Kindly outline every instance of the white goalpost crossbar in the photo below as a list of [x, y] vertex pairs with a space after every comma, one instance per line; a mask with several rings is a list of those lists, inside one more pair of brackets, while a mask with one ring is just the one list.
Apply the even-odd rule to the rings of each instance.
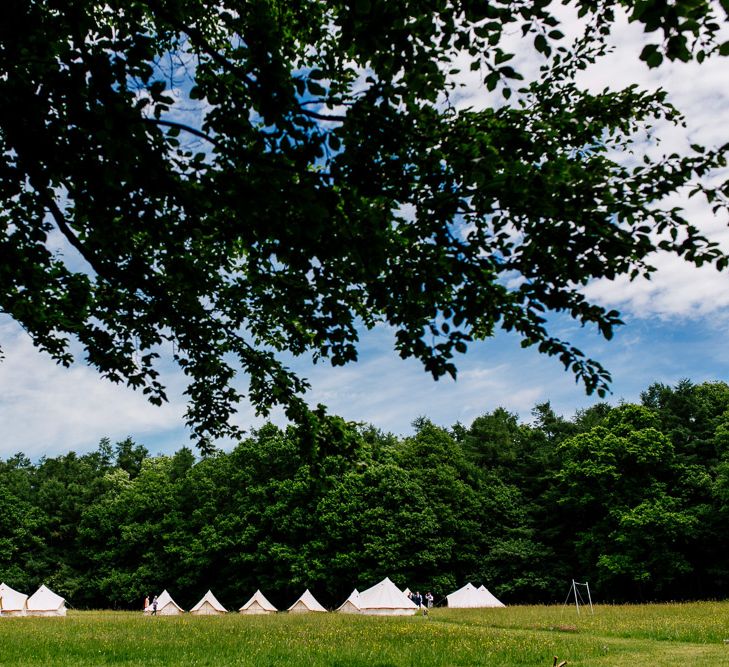
[[563, 608], [568, 604], [570, 596], [574, 595], [575, 604], [576, 606], [577, 614], [580, 615], [580, 602], [585, 606], [585, 602], [577, 587], [585, 587], [588, 601], [591, 612], [594, 615], [594, 611], [592, 603], [590, 590], [588, 582], [581, 583], [576, 581], [573, 578]]

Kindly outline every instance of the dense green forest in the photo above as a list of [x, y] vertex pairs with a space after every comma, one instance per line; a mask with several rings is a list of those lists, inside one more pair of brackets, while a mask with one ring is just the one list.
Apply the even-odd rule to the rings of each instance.
[[170, 456], [154, 456], [130, 438], [114, 444], [104, 438], [95, 452], [80, 456], [74, 453], [32, 462], [22, 453], [0, 462], [0, 580], [27, 592], [44, 582], [78, 607], [138, 607], [143, 597], [167, 587], [182, 606], [193, 604], [210, 587], [225, 605], [240, 606], [259, 586], [276, 605], [288, 605], [308, 586], [325, 605], [339, 604], [354, 587], [367, 587], [386, 574], [402, 586], [432, 590], [438, 599], [467, 581], [485, 584], [507, 603], [563, 601], [571, 578], [589, 581], [595, 598], [602, 601], [714, 598], [729, 595], [729, 385], [683, 381], [673, 388], [655, 383], [641, 395], [641, 404], [598, 404], [565, 420], [546, 403], [535, 406], [529, 424], [501, 408], [477, 418], [470, 426], [438, 427], [424, 417], [416, 419], [412, 437], [398, 437], [318, 412], [307, 424], [284, 429], [268, 424], [227, 452], [217, 451], [199, 460], [187, 447]]

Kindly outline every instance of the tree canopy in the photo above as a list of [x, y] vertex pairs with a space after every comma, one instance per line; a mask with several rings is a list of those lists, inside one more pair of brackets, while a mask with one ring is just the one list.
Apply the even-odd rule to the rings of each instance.
[[79, 608], [138, 607], [144, 597], [167, 587], [186, 609], [211, 587], [224, 605], [236, 608], [259, 587], [276, 606], [286, 606], [307, 587], [326, 606], [335, 607], [356, 587], [360, 590], [389, 575], [399, 586], [432, 591], [438, 599], [467, 582], [483, 583], [506, 603], [563, 602], [568, 583], [574, 576], [589, 582], [595, 598], [602, 601], [675, 600], [724, 597], [729, 594], [727, 521], [729, 517], [729, 386], [724, 383], [681, 383], [675, 387], [653, 384], [640, 405], [599, 405], [570, 419], [556, 416], [547, 403], [536, 406], [537, 420], [528, 425], [499, 407], [466, 425], [441, 428], [423, 416], [414, 422], [414, 435], [401, 438], [320, 414], [317, 431], [300, 424], [281, 428], [268, 423], [230, 449], [197, 459], [187, 447], [170, 456], [153, 456], [130, 438], [114, 445], [103, 439], [97, 451], [46, 458], [34, 463], [19, 454], [0, 462], [0, 580], [19, 590], [29, 592], [44, 582]]
[[[580, 288], [601, 277], [650, 275], [652, 254], [660, 250], [724, 269], [728, 258], [666, 199], [687, 186], [723, 207], [729, 186], [701, 180], [725, 162], [726, 147], [694, 147], [686, 155], [648, 157], [636, 164], [622, 158], [653, 121], [682, 122], [663, 92], [629, 88], [593, 94], [577, 85], [576, 75], [601, 57], [622, 10], [653, 35], [640, 57], [649, 65], [728, 55], [729, 45], [718, 38], [728, 7], [703, 0], [620, 2], [572, 0], [581, 30], [574, 38], [563, 35], [560, 2], [511, 0], [484, 2], [359, 0], [355, 2], [251, 0], [8, 0], [0, 28], [0, 307], [59, 363], [71, 364], [77, 340], [87, 360], [105, 376], [140, 389], [157, 404], [167, 398], [159, 376], [159, 356], [168, 350], [189, 378], [187, 420], [198, 439], [236, 433], [229, 419], [242, 395], [231, 379], [241, 369], [249, 379], [248, 397], [262, 414], [281, 403], [292, 417], [303, 414], [306, 383], [281, 362], [282, 351], [343, 364], [357, 359], [358, 330], [383, 322], [393, 326], [398, 354], [419, 359], [434, 377], [457, 373], [453, 356], [502, 327], [562, 362], [589, 390], [604, 394], [611, 378], [602, 366], [550, 331], [547, 315], [561, 311], [611, 337], [621, 315], [587, 299]], [[479, 75], [483, 105], [464, 109], [457, 102], [462, 62]], [[541, 55], [541, 73], [527, 81], [514, 63], [525, 48]]]

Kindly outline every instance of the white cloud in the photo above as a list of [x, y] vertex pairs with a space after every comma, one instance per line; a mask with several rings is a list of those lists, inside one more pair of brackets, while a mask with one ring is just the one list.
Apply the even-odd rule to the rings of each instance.
[[183, 430], [183, 405], [179, 402], [158, 407], [149, 404], [141, 394], [130, 389], [101, 379], [96, 371], [84, 365], [76, 364], [67, 369], [57, 365], [46, 355], [35, 350], [28, 336], [5, 318], [0, 322], [0, 337], [5, 358], [0, 364], [0, 423], [3, 429], [0, 444], [0, 458], [21, 451], [32, 458], [53, 452], [72, 450], [82, 452], [94, 449], [102, 437], [109, 436], [113, 441], [130, 435], [143, 444], [145, 435], [152, 435], [162, 443], [169, 441], [181, 445], [187, 440]]
[[[653, 157], [685, 152], [693, 142], [712, 147], [729, 142], [729, 66], [726, 58], [711, 58], [700, 64], [694, 61], [687, 63], [665, 61], [661, 67], [650, 69], [638, 59], [644, 44], [657, 41], [657, 33], [645, 34], [641, 24], [628, 22], [625, 11], [617, 8], [618, 18], [609, 42], [613, 51], [580, 74], [577, 79], [579, 86], [596, 93], [605, 89], [620, 90], [633, 84], [650, 91], [661, 88], [667, 91], [669, 100], [685, 115], [686, 127], [676, 127], [665, 121], [657, 121], [649, 141], [640, 141], [635, 145], [636, 160], [645, 152]], [[675, 256], [660, 253], [652, 261], [657, 270], [650, 280], [631, 281], [625, 276], [612, 281], [602, 280], [590, 284], [584, 292], [589, 298], [612, 308], [625, 309], [629, 314], [645, 318], [696, 317], [717, 317], [729, 304], [727, 275], [707, 266], [698, 268]], [[729, 220], [726, 214], [714, 214], [708, 204], [699, 197], [688, 199], [686, 191], [663, 201], [662, 207], [680, 206], [685, 212], [686, 218], [711, 240], [718, 242], [725, 252], [729, 252]], [[469, 70], [470, 56], [464, 54], [453, 62], [461, 71], [454, 79], [463, 86], [451, 97], [459, 108], [471, 107], [479, 109], [489, 104], [504, 104], [499, 92], [488, 93], [483, 86], [483, 72]], [[532, 37], [522, 38], [518, 31], [508, 39], [507, 48], [518, 54], [513, 64], [529, 79], [538, 76], [539, 66], [546, 60], [532, 48]], [[582, 32], [582, 24], [571, 7], [559, 9], [560, 29], [567, 35], [564, 44]], [[713, 177], [713, 183], [729, 178], [729, 169]]]
[[656, 257], [657, 272], [651, 280], [639, 279], [631, 283], [625, 275], [613, 281], [602, 280], [592, 283], [584, 291], [588, 298], [605, 306], [623, 310], [637, 317], [648, 318], [692, 317], [697, 318], [719, 315], [729, 307], [729, 275], [709, 266], [698, 268], [685, 262], [678, 258], [664, 253]]

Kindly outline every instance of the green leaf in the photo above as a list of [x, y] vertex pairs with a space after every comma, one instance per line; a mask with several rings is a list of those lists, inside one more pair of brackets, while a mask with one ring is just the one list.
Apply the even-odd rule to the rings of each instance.
[[654, 44], [648, 44], [641, 50], [640, 58], [647, 63], [649, 67], [654, 68], [659, 66], [662, 62], [663, 58], [662, 54], [658, 50], [658, 46]]

